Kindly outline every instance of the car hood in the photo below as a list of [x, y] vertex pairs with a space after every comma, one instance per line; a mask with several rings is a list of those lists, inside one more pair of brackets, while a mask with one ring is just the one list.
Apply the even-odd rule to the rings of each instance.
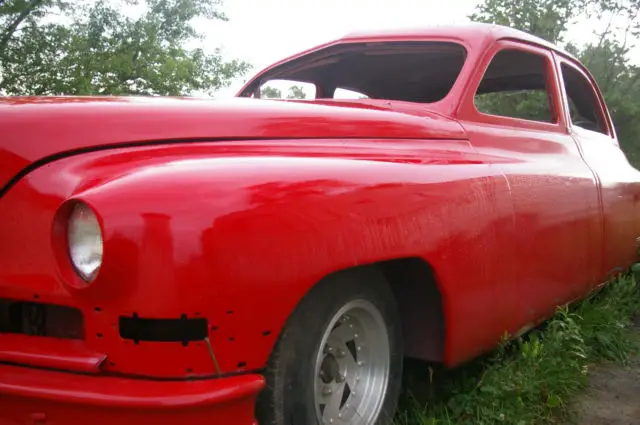
[[336, 138], [466, 139], [464, 131], [456, 121], [429, 110], [421, 105], [384, 101], [283, 101], [237, 98], [221, 101], [186, 98], [84, 97], [9, 97], [0, 100], [0, 189], [26, 170], [59, 157], [100, 148], [172, 141], [217, 140]]

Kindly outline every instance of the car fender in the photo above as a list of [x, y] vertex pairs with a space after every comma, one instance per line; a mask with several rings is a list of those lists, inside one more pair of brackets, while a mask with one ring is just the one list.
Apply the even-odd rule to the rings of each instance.
[[[57, 208], [64, 202], [81, 200], [95, 209], [103, 229], [104, 261], [96, 281], [81, 291], [68, 290], [77, 303], [99, 304], [114, 323], [121, 316], [136, 315], [143, 318], [204, 317], [208, 322], [212, 346], [223, 373], [262, 368], [288, 316], [308, 290], [323, 277], [340, 270], [397, 258], [418, 257], [428, 261], [439, 274], [445, 314], [451, 317], [463, 309], [481, 309], [473, 298], [481, 291], [460, 280], [459, 258], [487, 250], [468, 243], [491, 228], [504, 224], [502, 232], [508, 232], [512, 217], [508, 198], [495, 197], [503, 189], [492, 186], [491, 169], [475, 157], [464, 141], [439, 141], [428, 147], [430, 155], [374, 157], [345, 158], [345, 153], [333, 155], [260, 155], [235, 152], [230, 143], [228, 152], [211, 144], [127, 149], [83, 154], [49, 164], [47, 170], [37, 170], [25, 181], [37, 192], [55, 192], [48, 206], [33, 204], [41, 218], [49, 213], [54, 221]], [[41, 260], [64, 282], [70, 274], [61, 261]], [[144, 356], [124, 372], [146, 372]], [[196, 364], [210, 362], [203, 344]], [[153, 349], [142, 344], [129, 349], [146, 350], [153, 357]], [[464, 320], [457, 319], [451, 325], [464, 326]]]

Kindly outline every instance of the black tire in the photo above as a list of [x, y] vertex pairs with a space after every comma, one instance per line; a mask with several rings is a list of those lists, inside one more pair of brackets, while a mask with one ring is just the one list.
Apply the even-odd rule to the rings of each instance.
[[[392, 424], [401, 388], [403, 360], [401, 326], [394, 296], [383, 275], [374, 268], [360, 268], [337, 273], [320, 282], [304, 297], [288, 320], [269, 359], [265, 372], [267, 385], [258, 398], [256, 409], [257, 418], [260, 425], [319, 425], [314, 397], [315, 389], [314, 385], [316, 356], [321, 348], [321, 340], [332, 319], [341, 308], [354, 300], [364, 300], [374, 305], [381, 315], [386, 326], [389, 343], [389, 372], [386, 393], [380, 412], [375, 423], [366, 425], [385, 425]], [[336, 424], [351, 424], [356, 422], [335, 421]]]

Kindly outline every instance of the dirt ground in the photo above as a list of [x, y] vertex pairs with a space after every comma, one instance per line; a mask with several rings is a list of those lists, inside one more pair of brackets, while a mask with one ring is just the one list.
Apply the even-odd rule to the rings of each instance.
[[[640, 356], [637, 356], [629, 367], [624, 367], [610, 364], [593, 367], [590, 371], [590, 387], [586, 394], [579, 402], [577, 408], [577, 425], [640, 425]], [[640, 335], [640, 315], [635, 318], [636, 328]]]

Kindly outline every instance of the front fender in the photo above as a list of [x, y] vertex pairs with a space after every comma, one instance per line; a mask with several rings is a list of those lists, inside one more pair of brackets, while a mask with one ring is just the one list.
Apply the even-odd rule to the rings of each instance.
[[[472, 255], [477, 248], [466, 244], [500, 219], [510, 224], [508, 199], [486, 203], [489, 186], [486, 169], [465, 155], [466, 141], [433, 142], [429, 156], [415, 157], [413, 161], [395, 155], [387, 160], [333, 156], [259, 155], [235, 152], [231, 143], [227, 151], [208, 144], [131, 149], [90, 153], [57, 161], [33, 172], [2, 199], [0, 210], [7, 217], [7, 205], [23, 199], [19, 221], [33, 216], [38, 225], [30, 229], [31, 240], [48, 247], [30, 246], [34, 259], [26, 271], [10, 264], [25, 264], [25, 251], [3, 252], [2, 269], [8, 281], [23, 281], [20, 297], [34, 291], [81, 306], [88, 312], [87, 325], [102, 336], [86, 343], [109, 352], [114, 370], [125, 373], [171, 376], [212, 372], [212, 364], [204, 343], [174, 344], [153, 342], [134, 344], [120, 336], [116, 330], [119, 317], [136, 315], [143, 318], [196, 317], [207, 318], [210, 339], [222, 373], [262, 368], [285, 321], [305, 293], [324, 276], [341, 269], [396, 258], [421, 256], [455, 279], [448, 256], [454, 247]], [[65, 284], [65, 265], [55, 260], [56, 243], [46, 244], [58, 206], [71, 199], [84, 200], [98, 213], [104, 234], [104, 262], [96, 281], [87, 289], [75, 292]], [[15, 245], [25, 233], [2, 231]], [[443, 289], [443, 299], [458, 290], [453, 284]], [[445, 310], [462, 309], [445, 300]], [[163, 356], [163, 367], [148, 359]], [[27, 273], [38, 274], [39, 280], [27, 279]], [[470, 216], [478, 217], [472, 225], [464, 220]], [[504, 217], [494, 215], [501, 207]]]

